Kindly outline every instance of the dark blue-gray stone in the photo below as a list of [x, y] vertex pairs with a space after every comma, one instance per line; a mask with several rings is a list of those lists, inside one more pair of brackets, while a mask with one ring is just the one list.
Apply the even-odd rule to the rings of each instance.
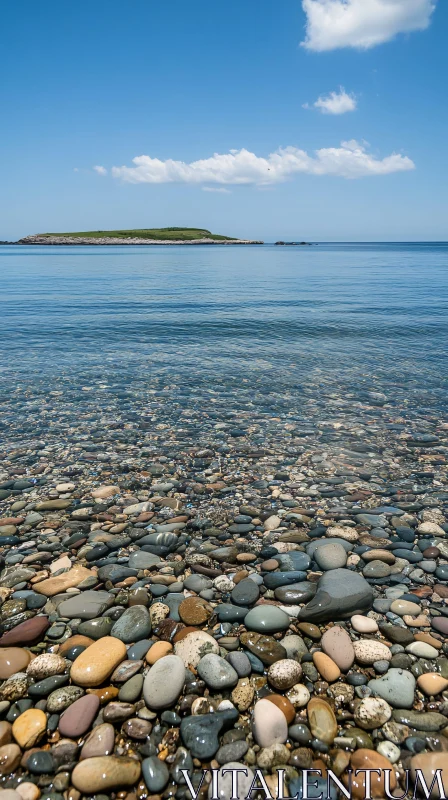
[[165, 763], [156, 756], [152, 756], [143, 760], [142, 767], [143, 778], [150, 794], [162, 792], [169, 780], [169, 771]]
[[234, 622], [239, 621], [244, 619], [247, 613], [248, 609], [236, 606], [227, 603], [216, 606], [215, 611], [217, 614], [219, 621], [224, 622]]
[[314, 623], [332, 620], [345, 619], [357, 613], [363, 613], [372, 608], [373, 598], [372, 588], [362, 576], [349, 570], [340, 568], [325, 573], [319, 581], [316, 595], [301, 611], [299, 617], [300, 621], [306, 621]]
[[239, 582], [234, 588], [231, 593], [231, 599], [234, 604], [241, 606], [248, 607], [254, 604], [259, 599], [259, 589], [257, 584], [253, 580], [246, 578]]
[[110, 634], [127, 644], [147, 638], [151, 631], [151, 621], [149, 613], [145, 606], [136, 605], [128, 608], [114, 624], [111, 630]]
[[237, 709], [228, 709], [228, 710], [217, 712], [211, 714], [193, 715], [184, 718], [181, 723], [180, 730], [182, 741], [193, 757], [203, 761], [210, 760], [215, 754], [219, 747], [218, 737], [222, 730], [233, 725], [237, 720], [239, 715]]
[[306, 572], [302, 571], [290, 571], [286, 572], [274, 572], [266, 574], [263, 579], [265, 586], [269, 589], [277, 589], [278, 587], [305, 581], [306, 577]]

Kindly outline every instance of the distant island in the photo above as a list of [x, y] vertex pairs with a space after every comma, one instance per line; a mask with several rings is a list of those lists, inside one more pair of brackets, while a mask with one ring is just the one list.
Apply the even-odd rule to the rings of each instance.
[[100, 230], [96, 231], [61, 233], [47, 233], [31, 235], [19, 240], [17, 244], [26, 245], [115, 245], [119, 244], [132, 245], [196, 245], [219, 244], [231, 245], [246, 244], [263, 244], [263, 241], [238, 239], [218, 234], [214, 234], [206, 229], [170, 227], [155, 229], [139, 229], [104, 231]]
[[281, 246], [312, 246], [312, 243], [304, 241], [299, 242], [293, 241], [277, 241], [274, 245]]

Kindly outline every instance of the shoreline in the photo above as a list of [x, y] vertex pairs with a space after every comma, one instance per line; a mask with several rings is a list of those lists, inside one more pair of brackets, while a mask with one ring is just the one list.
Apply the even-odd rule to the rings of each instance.
[[26, 245], [41, 245], [60, 246], [64, 245], [87, 246], [108, 246], [127, 245], [125, 246], [138, 245], [211, 245], [263, 245], [265, 241], [257, 240], [219, 240], [203, 238], [204, 239], [184, 240], [161, 240], [132, 237], [127, 238], [111, 237], [65, 237], [43, 236], [30, 236], [15, 242], [9, 244]]

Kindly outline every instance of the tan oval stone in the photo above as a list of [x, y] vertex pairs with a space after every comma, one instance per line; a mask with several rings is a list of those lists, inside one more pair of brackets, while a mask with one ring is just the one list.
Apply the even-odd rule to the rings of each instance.
[[444, 679], [439, 673], [427, 673], [418, 677], [417, 682], [419, 689], [429, 696], [435, 696], [446, 690], [448, 686], [448, 680]]
[[31, 659], [31, 655], [29, 651], [18, 647], [8, 647], [0, 649], [0, 680], [7, 680], [10, 676], [19, 672], [25, 671]]
[[354, 615], [351, 619], [351, 624], [355, 631], [362, 633], [374, 633], [378, 631], [378, 626], [377, 621], [366, 616], [360, 615]]
[[21, 756], [21, 750], [17, 744], [7, 744], [0, 747], [0, 776], [8, 775], [15, 771], [20, 764]]
[[315, 652], [313, 655], [313, 661], [316, 668], [324, 680], [330, 683], [337, 681], [341, 674], [341, 671], [335, 662], [328, 656], [324, 653], [320, 652]]
[[421, 607], [419, 604], [411, 602], [406, 600], [397, 599], [392, 602], [390, 609], [391, 612], [399, 616], [403, 616], [408, 615], [415, 616], [419, 615], [421, 611]]
[[366, 552], [362, 556], [364, 561], [368, 562], [378, 560], [389, 565], [393, 565], [395, 562], [395, 557], [392, 552], [386, 550], [378, 549], [373, 549]]
[[353, 800], [365, 800], [366, 795], [365, 778], [365, 774], [362, 773], [356, 776], [356, 771], [361, 770], [380, 770], [380, 774], [370, 773], [371, 781], [371, 798], [385, 798], [385, 770], [390, 770], [390, 788], [392, 792], [396, 786], [396, 777], [391, 762], [380, 754], [373, 750], [361, 748], [351, 755], [351, 767], [353, 771], [352, 780], [352, 794]]
[[241, 712], [246, 711], [252, 703], [255, 692], [249, 678], [241, 678], [231, 693], [231, 697], [232, 701]]
[[173, 647], [170, 642], [159, 641], [152, 645], [149, 649], [145, 657], [147, 663], [151, 665], [155, 664], [158, 660], [172, 653], [173, 651]]
[[41, 796], [41, 792], [39, 788], [34, 784], [30, 782], [25, 781], [17, 786], [16, 790], [22, 799], [23, 800], [37, 800]]
[[70, 674], [72, 681], [80, 686], [93, 687], [100, 685], [126, 657], [126, 647], [124, 643], [115, 637], [107, 636], [95, 642], [76, 658], [71, 668]]
[[106, 499], [111, 497], [116, 494], [120, 493], [120, 487], [113, 485], [105, 485], [93, 489], [91, 493], [94, 498], [101, 499]]
[[315, 738], [317, 738], [327, 744], [332, 744], [337, 734], [337, 722], [333, 711], [329, 704], [320, 698], [312, 698], [308, 704], [307, 709], [308, 718], [310, 730]]
[[48, 597], [51, 597], [59, 593], [63, 593], [69, 588], [78, 586], [84, 579], [91, 577], [96, 577], [96, 573], [80, 565], [76, 565], [67, 572], [55, 577], [48, 578], [33, 585], [33, 590]]
[[[418, 754], [413, 756], [410, 763], [411, 773], [411, 777], [415, 784], [416, 776], [416, 769], [421, 770], [428, 789], [431, 785], [437, 770], [441, 770], [442, 781], [444, 788], [444, 794], [448, 796], [448, 752], [429, 752]], [[438, 789], [437, 780], [430, 795], [430, 800], [439, 800], [441, 794]], [[421, 788], [421, 781], [419, 785]]]
[[28, 749], [34, 746], [40, 739], [46, 731], [47, 723], [47, 719], [46, 715], [42, 710], [31, 708], [22, 713], [14, 722], [12, 726], [12, 731], [14, 738], [22, 749]]
[[85, 794], [103, 793], [120, 786], [131, 786], [138, 782], [141, 772], [140, 762], [132, 758], [111, 756], [102, 756], [86, 759], [78, 763], [72, 772], [72, 781], [75, 788]]

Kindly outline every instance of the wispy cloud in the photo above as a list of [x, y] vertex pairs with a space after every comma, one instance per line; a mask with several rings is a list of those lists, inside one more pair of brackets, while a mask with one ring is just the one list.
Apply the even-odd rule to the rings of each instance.
[[411, 170], [415, 168], [414, 162], [408, 157], [395, 152], [381, 159], [369, 152], [365, 144], [352, 140], [337, 147], [317, 149], [312, 155], [296, 147], [287, 147], [281, 148], [265, 157], [258, 156], [246, 149], [234, 150], [224, 154], [216, 153], [211, 157], [189, 163], [171, 159], [163, 160], [146, 155], [137, 156], [132, 161], [132, 166], [112, 167], [112, 175], [126, 182], [155, 184], [174, 183], [207, 184], [203, 189], [210, 190], [209, 184], [238, 185], [267, 185], [283, 182], [298, 174], [306, 174], [318, 176], [332, 176], [350, 179], [380, 175]]
[[334, 91], [325, 96], [320, 96], [311, 106], [308, 104], [304, 104], [303, 108], [315, 108], [319, 110], [324, 114], [335, 115], [339, 115], [356, 110], [357, 106], [357, 101], [355, 95], [347, 93], [343, 87], [340, 87], [339, 92]]
[[218, 193], [227, 194], [231, 194], [231, 190], [221, 187], [213, 187], [205, 186], [201, 188], [203, 191], [208, 192]]
[[100, 175], [103, 176], [107, 175], [107, 169], [103, 166], [97, 165], [92, 168]]
[[301, 44], [310, 50], [325, 51], [346, 47], [367, 49], [391, 40], [398, 34], [424, 29], [428, 27], [438, 0], [302, 0], [302, 6], [307, 18], [305, 41]]

